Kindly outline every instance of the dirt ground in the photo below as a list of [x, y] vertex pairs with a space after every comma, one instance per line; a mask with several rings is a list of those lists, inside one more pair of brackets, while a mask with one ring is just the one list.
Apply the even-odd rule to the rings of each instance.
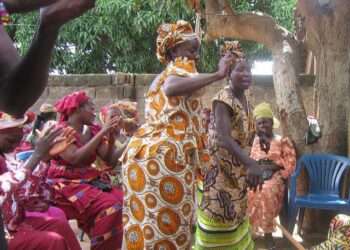
[[[309, 248], [316, 245], [322, 241], [325, 240], [325, 236], [323, 236], [319, 234], [313, 234], [303, 235], [302, 237], [298, 236], [300, 235], [294, 234], [294, 238], [306, 248]], [[278, 229], [273, 235], [279, 250], [288, 250], [297, 249], [291, 245], [290, 244], [287, 240], [282, 237], [282, 232]], [[90, 243], [89, 239], [87, 235], [84, 235], [83, 241], [80, 241], [80, 232], [81, 232], [78, 228], [76, 223], [77, 222], [72, 220], [70, 223], [79, 240], [80, 243], [83, 250], [89, 250], [90, 248]], [[256, 239], [255, 240], [255, 249], [260, 250], [265, 250], [267, 249], [265, 245], [264, 240], [263, 238], [258, 238]]]

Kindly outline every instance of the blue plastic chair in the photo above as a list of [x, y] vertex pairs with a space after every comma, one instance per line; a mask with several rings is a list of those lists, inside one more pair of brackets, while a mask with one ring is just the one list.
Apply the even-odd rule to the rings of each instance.
[[[345, 157], [329, 154], [306, 154], [299, 159], [295, 170], [291, 177], [290, 196], [289, 200], [288, 219], [289, 223], [288, 227], [289, 233], [293, 232], [298, 212], [299, 212], [298, 225], [298, 234], [300, 234], [304, 216], [305, 208], [309, 208], [329, 210], [338, 210], [344, 212], [350, 212], [350, 198], [344, 199], [340, 197], [340, 187], [342, 179], [346, 169], [350, 166], [350, 159]], [[300, 172], [302, 165], [304, 165], [308, 171], [310, 180], [309, 193], [306, 195], [296, 196], [296, 183], [297, 177]]]

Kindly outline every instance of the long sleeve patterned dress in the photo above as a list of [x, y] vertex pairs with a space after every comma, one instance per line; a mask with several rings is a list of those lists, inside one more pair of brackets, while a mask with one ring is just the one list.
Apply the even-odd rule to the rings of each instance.
[[285, 186], [284, 183], [284, 179], [286, 179], [291, 175], [295, 168], [296, 164], [296, 155], [294, 147], [290, 139], [276, 135], [270, 144], [270, 149], [268, 155], [260, 149], [259, 137], [255, 138], [252, 149], [251, 156], [253, 159], [258, 160], [266, 158], [275, 161], [277, 165], [283, 166], [284, 169], [275, 172], [272, 178], [264, 181], [263, 187], [261, 191], [257, 190], [257, 192], [249, 191], [248, 196], [248, 213], [251, 225], [256, 233], [271, 233], [275, 231], [274, 220], [278, 215], [281, 209], [284, 193]]
[[191, 244], [192, 239], [191, 224], [194, 212], [195, 176], [195, 169], [200, 166], [200, 162], [208, 162], [208, 156], [204, 152], [205, 135], [200, 117], [201, 107], [201, 99], [193, 95], [168, 97], [164, 94], [163, 85], [166, 78], [171, 75], [177, 75], [185, 77], [195, 77], [197, 73], [193, 61], [189, 61], [185, 58], [179, 58], [169, 64], [161, 76], [155, 88], [149, 92], [146, 101], [146, 123], [135, 133], [122, 157], [123, 168], [124, 208], [123, 212], [124, 234], [124, 241], [126, 249], [187, 249]]

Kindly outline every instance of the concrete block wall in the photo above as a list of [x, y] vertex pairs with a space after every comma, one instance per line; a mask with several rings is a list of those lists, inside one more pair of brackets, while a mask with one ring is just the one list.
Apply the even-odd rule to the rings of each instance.
[[[138, 110], [142, 118], [144, 114], [144, 102], [145, 96], [148, 91], [150, 85], [156, 76], [155, 74], [143, 74], [117, 73], [108, 75], [104, 74], [68, 75], [50, 76], [47, 88], [40, 98], [30, 110], [37, 112], [41, 104], [45, 102], [53, 104], [62, 97], [74, 91], [83, 90], [93, 99], [96, 105], [96, 111], [99, 111], [102, 106], [106, 104], [111, 103], [117, 100], [125, 100], [136, 101], [138, 104]], [[253, 105], [263, 101], [270, 102], [272, 106], [276, 111], [275, 96], [272, 76], [267, 76], [255, 75], [253, 78], [253, 85], [250, 89]], [[313, 86], [314, 77], [301, 77], [301, 89], [305, 107], [308, 113], [311, 113], [312, 106]], [[211, 100], [217, 92], [223, 88], [226, 84], [225, 80], [211, 84], [206, 87], [205, 95], [202, 98], [203, 107], [210, 107]]]

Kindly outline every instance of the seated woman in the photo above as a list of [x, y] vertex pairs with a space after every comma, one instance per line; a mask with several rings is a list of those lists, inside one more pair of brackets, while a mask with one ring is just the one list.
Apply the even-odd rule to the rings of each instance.
[[[69, 249], [73, 250], [81, 248], [74, 233], [66, 220], [51, 216], [53, 214], [63, 213], [60, 209], [56, 208], [49, 209], [47, 201], [49, 197], [50, 193], [42, 184], [42, 176], [39, 175], [40, 171], [36, 174], [32, 174], [36, 167], [43, 158], [47, 158], [50, 150], [55, 143], [55, 138], [60, 134], [62, 130], [57, 130], [48, 134], [39, 140], [34, 152], [28, 161], [19, 166], [11, 166], [4, 155], [13, 151], [18, 145], [23, 136], [23, 126], [28, 118], [16, 119], [8, 117], [0, 119], [0, 165], [1, 169], [0, 182], [0, 204], [4, 221], [5, 228], [8, 232], [8, 243], [10, 249]], [[40, 211], [41, 216], [33, 216], [25, 213], [25, 210]]]
[[38, 135], [37, 136], [37, 131], [42, 131], [47, 123], [53, 124], [56, 120], [57, 116], [57, 110], [50, 104], [45, 103], [40, 106], [39, 112], [36, 117], [31, 131], [27, 138], [26, 139], [26, 143], [32, 147], [32, 149], [35, 145]]
[[295, 168], [296, 162], [296, 155], [294, 147], [291, 141], [288, 137], [282, 137], [273, 133], [273, 128], [278, 128], [279, 122], [274, 115], [268, 103], [260, 103], [254, 110], [253, 114], [258, 136], [255, 137], [251, 153], [251, 157], [259, 162], [259, 164], [263, 171], [264, 183], [262, 190], [255, 192], [248, 192], [248, 213], [251, 225], [255, 233], [264, 233], [265, 243], [269, 249], [277, 249], [271, 233], [275, 231], [274, 221], [280, 212], [284, 195], [285, 186], [284, 181], [291, 175]]
[[118, 187], [122, 185], [121, 174], [121, 162], [118, 160], [126, 148], [128, 144], [129, 140], [133, 133], [137, 130], [138, 126], [139, 117], [137, 111], [137, 102], [119, 101], [113, 104], [105, 105], [101, 110], [99, 116], [101, 124], [104, 124], [111, 119], [115, 117], [121, 117], [120, 126], [114, 129], [116, 152], [113, 158], [112, 167], [106, 165], [102, 160], [98, 159], [96, 160], [95, 165], [96, 168], [103, 171], [108, 171], [109, 176], [113, 184]]
[[346, 249], [350, 249], [350, 217], [349, 215], [341, 214], [337, 214], [332, 220], [329, 227], [328, 236], [327, 240], [312, 248], [310, 249], [315, 250], [319, 250]]
[[69, 126], [74, 129], [73, 135], [75, 139], [75, 143], [70, 146], [57, 157], [51, 161], [51, 165], [48, 172], [47, 181], [54, 188], [55, 204], [64, 211], [68, 219], [77, 219], [79, 227], [91, 238], [91, 249], [117, 249], [121, 247], [122, 235], [122, 191], [111, 186], [108, 180], [104, 179], [99, 172], [91, 166], [95, 161], [97, 156], [108, 163], [111, 162], [115, 153], [114, 137], [112, 131], [118, 122], [120, 118], [114, 118], [109, 121], [102, 127], [93, 124], [95, 117], [95, 107], [91, 99], [82, 91], [73, 93], [58, 101], [55, 106], [57, 110], [61, 115], [60, 122], [56, 125], [64, 128]]

